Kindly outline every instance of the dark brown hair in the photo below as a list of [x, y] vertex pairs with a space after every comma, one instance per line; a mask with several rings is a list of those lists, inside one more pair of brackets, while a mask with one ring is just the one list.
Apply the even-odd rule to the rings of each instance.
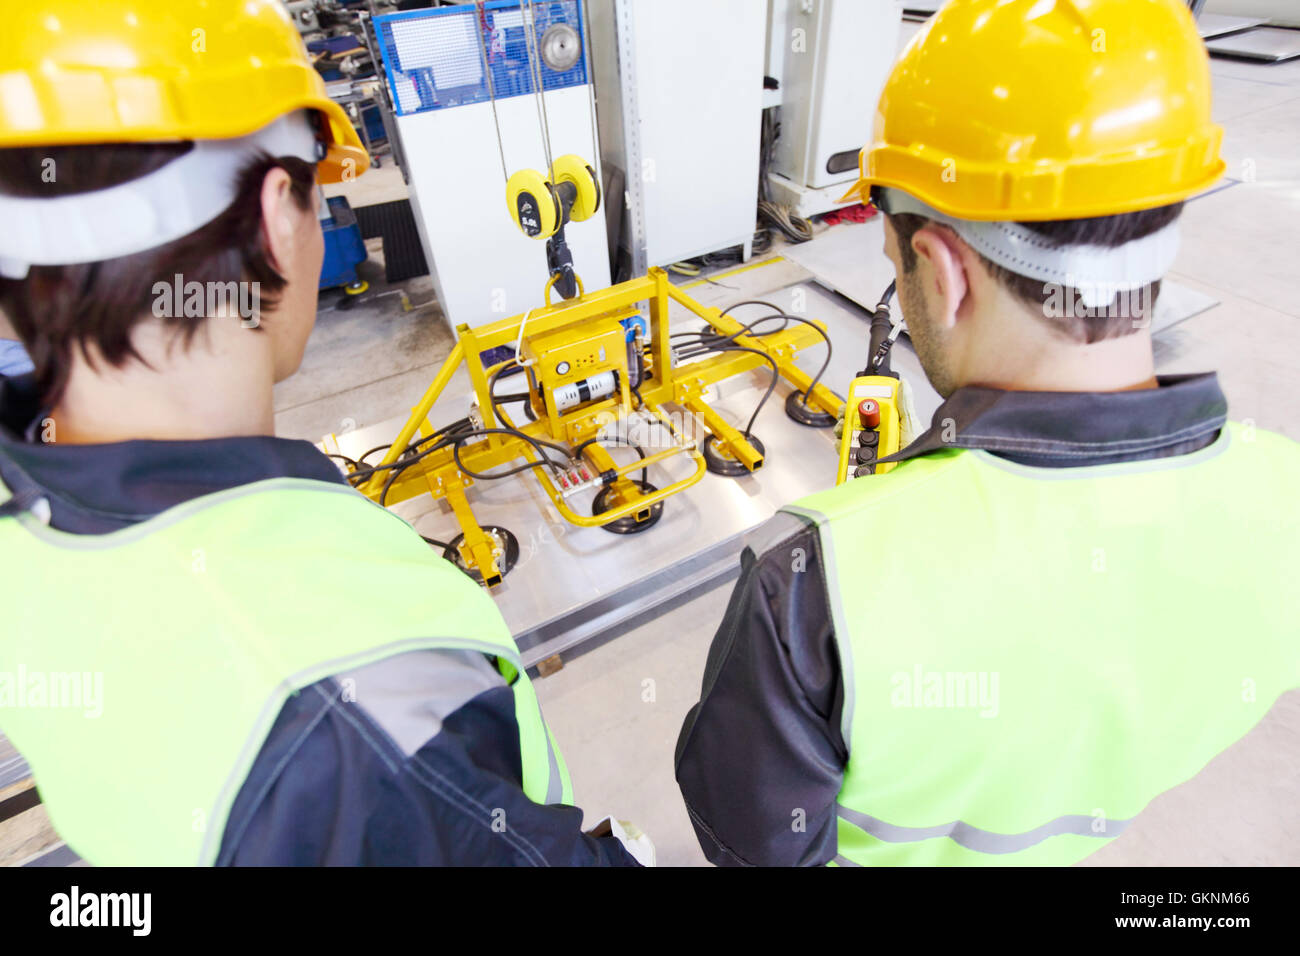
[[[313, 165], [292, 157], [274, 158], [265, 154], [250, 161], [238, 174], [236, 198], [216, 219], [187, 235], [159, 247], [115, 259], [76, 265], [32, 266], [26, 279], [0, 279], [0, 307], [25, 345], [33, 364], [42, 400], [48, 407], [57, 403], [67, 385], [74, 350], [93, 346], [112, 366], [120, 366], [130, 358], [140, 359], [131, 342], [133, 328], [142, 320], [152, 317], [153, 288], [156, 282], [172, 283], [177, 274], [198, 283], [259, 282], [261, 307], [272, 308], [286, 281], [273, 266], [262, 239], [260, 194], [265, 175], [275, 167], [284, 168], [292, 180], [292, 195], [301, 209], [309, 209], [315, 180]], [[172, 144], [130, 144], [0, 149], [0, 191], [19, 196], [61, 196], [106, 188], [144, 176], [191, 150], [191, 143]], [[188, 343], [202, 321], [175, 315], [162, 320]], [[51, 182], [43, 174], [48, 168], [57, 171]]]
[[[1142, 326], [1116, 302], [1088, 314], [1077, 289], [1053, 290], [1040, 280], [1017, 274], [977, 253], [990, 274], [1019, 300], [1041, 311], [1042, 318], [1063, 334], [1082, 345], [1129, 334]], [[1096, 245], [1112, 248], [1155, 233], [1176, 220], [1181, 214], [1184, 203], [1179, 203], [1147, 210], [1110, 216], [1079, 219], [1027, 222], [1021, 224], [1058, 245]], [[917, 266], [917, 255], [911, 243], [917, 231], [934, 222], [919, 215], [900, 214], [889, 217], [896, 232], [904, 270], [910, 272]], [[1157, 281], [1132, 294], [1138, 301], [1151, 303], [1153, 309], [1161, 288], [1161, 280]], [[1062, 315], [1053, 314], [1047, 303], [1063, 292], [1073, 297], [1072, 307]]]

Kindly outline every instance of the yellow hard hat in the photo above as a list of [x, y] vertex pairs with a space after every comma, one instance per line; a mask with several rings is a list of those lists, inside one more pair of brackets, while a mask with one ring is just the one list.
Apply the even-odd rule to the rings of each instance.
[[297, 109], [317, 110], [324, 118], [318, 135], [328, 140], [325, 158], [317, 166], [318, 181], [328, 183], [362, 174], [370, 161], [343, 109], [327, 97], [323, 80], [310, 63], [302, 39], [279, 0], [30, 0], [6, 6], [0, 37], [0, 148], [8, 147], [230, 139], [250, 134]]
[[840, 201], [867, 201], [872, 185], [897, 187], [949, 216], [976, 221], [1036, 221], [1113, 215], [1175, 203], [1202, 191], [1222, 175], [1225, 165], [1219, 155], [1223, 130], [1211, 121], [1211, 86], [1207, 54], [1187, 6], [1179, 0], [950, 0], [913, 38], [886, 81], [876, 112], [873, 139], [860, 153], [860, 179]]

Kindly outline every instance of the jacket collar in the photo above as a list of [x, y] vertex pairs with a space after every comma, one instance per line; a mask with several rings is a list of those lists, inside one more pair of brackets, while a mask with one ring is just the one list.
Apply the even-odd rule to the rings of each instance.
[[335, 465], [310, 442], [263, 436], [236, 437], [190, 441], [139, 440], [95, 445], [42, 444], [39, 432], [41, 412], [35, 396], [34, 380], [31, 376], [0, 378], [0, 477], [17, 498], [12, 507], [25, 508], [40, 497], [48, 500], [51, 526], [75, 533], [105, 533], [142, 521], [193, 498], [261, 480], [280, 477], [296, 477], [341, 483], [346, 481]]
[[1188, 454], [1212, 442], [1227, 420], [1227, 403], [1214, 373], [1157, 377], [1158, 388], [1119, 392], [1022, 392], [970, 386], [958, 389], [936, 410], [930, 427], [906, 448], [882, 461], [900, 461], [948, 448], [981, 449], [1020, 463], [1045, 467], [1074, 467]]

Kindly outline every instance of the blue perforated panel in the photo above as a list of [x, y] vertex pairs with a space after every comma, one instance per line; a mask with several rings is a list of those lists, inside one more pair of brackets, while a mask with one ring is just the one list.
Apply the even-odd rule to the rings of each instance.
[[[398, 115], [403, 115], [488, 101], [489, 89], [484, 70], [485, 54], [494, 96], [498, 99], [534, 93], [526, 28], [527, 0], [495, 0], [478, 7], [474, 3], [379, 16], [374, 21], [391, 95]], [[544, 92], [588, 83], [580, 0], [533, 0], [534, 57], [540, 65]], [[563, 72], [552, 70], [537, 54], [543, 34], [556, 23], [566, 23], [579, 33], [584, 50], [573, 67]]]

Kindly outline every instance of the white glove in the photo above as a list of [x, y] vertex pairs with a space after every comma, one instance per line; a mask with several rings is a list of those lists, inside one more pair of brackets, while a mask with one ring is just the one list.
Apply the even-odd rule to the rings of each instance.
[[914, 441], [916, 437], [924, 431], [923, 425], [919, 420], [913, 401], [912, 391], [906, 380], [900, 376], [900, 386], [898, 396], [898, 401], [900, 421], [900, 449], [905, 448]]
[[603, 819], [589, 832], [593, 835], [603, 835], [606, 830], [617, 839], [634, 859], [644, 867], [656, 867], [655, 847], [649, 837], [632, 822], [617, 820], [611, 816]]

